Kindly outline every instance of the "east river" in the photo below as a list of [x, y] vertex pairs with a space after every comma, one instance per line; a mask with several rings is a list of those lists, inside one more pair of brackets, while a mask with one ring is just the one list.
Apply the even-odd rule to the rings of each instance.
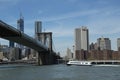
[[24, 65], [19, 65], [15, 64], [13, 65], [0, 65], [0, 80], [120, 80], [120, 67], [111, 67], [109, 66], [110, 67], [90, 66], [67, 66], [64, 64], [56, 65], [40, 66]]

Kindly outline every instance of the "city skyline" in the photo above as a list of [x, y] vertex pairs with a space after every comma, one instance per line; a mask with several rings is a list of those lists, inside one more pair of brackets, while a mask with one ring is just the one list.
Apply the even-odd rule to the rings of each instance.
[[[120, 18], [120, 8], [119, 10], [120, 4], [119, 6], [120, 1], [118, 0], [74, 0], [62, 0], [58, 1], [52, 0], [51, 1], [47, 0], [37, 0], [31, 1], [25, 0], [0, 0], [0, 6], [1, 4], [0, 11], [1, 12], [0, 15], [1, 15], [0, 19], [11, 25], [15, 27], [17, 27], [16, 21], [19, 19], [19, 13], [23, 12], [22, 13], [24, 18], [25, 23], [24, 28], [25, 26], [25, 33], [33, 37], [34, 37], [34, 23], [37, 19], [38, 20], [42, 21], [43, 27], [43, 31], [48, 31], [53, 32], [53, 39], [56, 50], [56, 51], [61, 53], [61, 55], [65, 55], [65, 54], [67, 47], [71, 48], [72, 50], [72, 46], [76, 43], [74, 43], [74, 30], [75, 28], [79, 28], [81, 26], [87, 26], [89, 30], [90, 36], [89, 34], [89, 39], [90, 39], [89, 43], [94, 42], [96, 42], [97, 38], [101, 37], [101, 36], [110, 38], [112, 47], [113, 50], [117, 50], [117, 38], [119, 38], [120, 32], [120, 26], [119, 22]], [[6, 41], [0, 39], [0, 43], [2, 44], [6, 44]], [[64, 42], [65, 42], [63, 46], [63, 44], [60, 44]]]

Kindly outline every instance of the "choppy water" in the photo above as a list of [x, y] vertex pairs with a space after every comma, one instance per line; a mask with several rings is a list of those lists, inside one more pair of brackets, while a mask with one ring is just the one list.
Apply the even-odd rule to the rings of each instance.
[[40, 66], [24, 65], [3, 65], [1, 66], [0, 67], [0, 80], [120, 80], [120, 67], [101, 67], [95, 66], [97, 67], [93, 66], [74, 66], [58, 65], [54, 65], [44, 66]]

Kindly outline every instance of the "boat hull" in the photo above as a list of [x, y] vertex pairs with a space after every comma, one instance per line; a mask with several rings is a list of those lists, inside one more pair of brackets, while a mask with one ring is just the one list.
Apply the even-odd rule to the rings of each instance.
[[90, 61], [69, 61], [67, 64], [68, 66], [71, 65], [84, 66], [91, 66], [92, 65]]

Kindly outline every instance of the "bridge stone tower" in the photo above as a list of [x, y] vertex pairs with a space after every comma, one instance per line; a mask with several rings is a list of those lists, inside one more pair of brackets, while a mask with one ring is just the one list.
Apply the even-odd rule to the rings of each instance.
[[52, 50], [52, 32], [42, 32], [42, 22], [40, 21], [36, 21], [35, 24], [35, 38], [48, 47], [51, 52]]
[[46, 45], [48, 48], [48, 52], [42, 52], [44, 51], [38, 52], [38, 60], [37, 58], [38, 61], [38, 65], [49, 64], [53, 61], [50, 60], [52, 59], [51, 54], [53, 50], [52, 47], [52, 32], [42, 32], [42, 22], [40, 21], [35, 21], [35, 39], [39, 40], [39, 41], [44, 44], [42, 45]]
[[52, 52], [53, 51], [52, 46], [52, 32], [44, 32], [40, 33], [37, 33], [38, 39], [40, 41], [49, 48], [49, 51]]

